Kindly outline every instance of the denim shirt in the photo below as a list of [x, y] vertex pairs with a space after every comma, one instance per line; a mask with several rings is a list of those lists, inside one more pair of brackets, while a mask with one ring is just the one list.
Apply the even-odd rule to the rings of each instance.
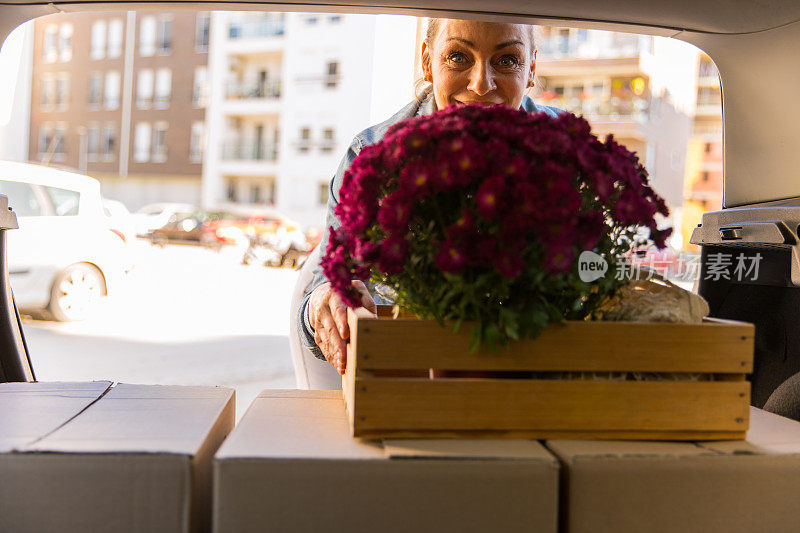
[[[324, 235], [319, 245], [323, 253], [327, 249], [330, 229], [339, 227], [340, 223], [333, 211], [338, 203], [338, 192], [341, 187], [344, 174], [364, 147], [379, 142], [391, 126], [408, 118], [432, 114], [436, 109], [434, 97], [429, 92], [423, 99], [410, 102], [389, 119], [362, 131], [354, 138], [330, 183]], [[298, 325], [300, 336], [305, 346], [318, 358], [324, 360], [324, 356], [316, 344], [314, 330], [308, 320], [307, 307], [310, 296], [314, 289], [328, 281], [319, 264], [314, 267], [314, 276], [305, 293], [299, 308]], [[531, 113], [543, 112], [554, 117], [564, 112], [557, 108], [535, 104], [531, 98], [524, 96], [520, 108]], [[375, 292], [373, 286], [367, 285], [376, 303], [390, 303]]]

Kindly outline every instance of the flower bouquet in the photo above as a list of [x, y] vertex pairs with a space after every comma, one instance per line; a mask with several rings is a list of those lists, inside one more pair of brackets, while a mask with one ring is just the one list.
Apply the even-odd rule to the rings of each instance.
[[[471, 437], [697, 439], [741, 438], [748, 427], [749, 387], [743, 376], [752, 369], [753, 325], [706, 319], [699, 324], [586, 321], [588, 316], [610, 312], [605, 305], [627, 280], [615, 274], [630, 271], [623, 258], [639, 246], [663, 246], [671, 230], [658, 230], [654, 216], [668, 213], [664, 202], [652, 190], [637, 157], [609, 137], [604, 143], [591, 134], [587, 122], [568, 113], [555, 118], [498, 107], [486, 108], [464, 106], [405, 121], [390, 129], [382, 142], [365, 148], [345, 175], [336, 212], [342, 226], [332, 231], [322, 268], [335, 289], [352, 308], [348, 313], [350, 335], [343, 389], [353, 435], [368, 438], [411, 437]], [[379, 305], [377, 318], [358, 306], [360, 302], [350, 285], [354, 277], [388, 287], [396, 304], [417, 317], [386, 317], [386, 309]], [[688, 381], [583, 380], [570, 376], [621, 375], [702, 375], [710, 379]], [[581, 254], [593, 254], [606, 264], [605, 275], [580, 276]]]
[[[355, 278], [389, 287], [395, 304], [419, 317], [452, 322], [457, 332], [464, 320], [472, 322], [471, 351], [483, 344], [494, 347], [515, 339], [538, 336], [549, 323], [587, 318], [626, 282], [616, 271], [627, 252], [652, 243], [663, 248], [672, 229], [658, 230], [654, 216], [669, 214], [665, 203], [648, 184], [647, 173], [636, 156], [609, 136], [604, 143], [592, 134], [586, 120], [566, 112], [556, 118], [503, 107], [451, 106], [434, 114], [406, 120], [391, 127], [381, 142], [364, 148], [345, 175], [336, 212], [342, 226], [332, 231], [322, 265], [326, 276], [348, 305], [357, 308], [361, 302], [350, 281]], [[591, 282], [582, 280], [576, 265], [580, 253], [590, 250], [609, 265], [605, 276]]]

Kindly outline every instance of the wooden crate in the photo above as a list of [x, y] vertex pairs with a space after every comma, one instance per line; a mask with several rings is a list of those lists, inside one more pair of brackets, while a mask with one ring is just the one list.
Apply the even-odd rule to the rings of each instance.
[[[749, 424], [750, 386], [744, 375], [753, 371], [754, 325], [710, 318], [701, 324], [610, 322], [572, 322], [551, 326], [537, 339], [514, 342], [496, 352], [469, 353], [469, 323], [457, 334], [430, 321], [409, 317], [392, 319], [390, 306], [379, 306], [378, 319], [363, 309], [349, 312], [350, 339], [343, 388], [353, 435], [362, 438], [477, 437], [653, 439], [664, 440], [707, 440], [744, 438]], [[710, 379], [698, 381], [626, 381], [562, 379], [551, 372], [627, 372], [701, 374]]]

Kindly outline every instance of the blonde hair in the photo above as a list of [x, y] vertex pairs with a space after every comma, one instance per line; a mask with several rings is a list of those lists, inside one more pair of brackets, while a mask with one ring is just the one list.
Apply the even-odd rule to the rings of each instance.
[[[425, 40], [428, 49], [432, 49], [432, 45], [440, 27], [441, 21], [447, 19], [437, 18], [429, 18], [426, 29]], [[432, 92], [432, 83], [423, 79], [425, 78], [420, 76], [415, 82], [414, 90], [416, 98], [420, 101], [426, 100]], [[535, 26], [526, 24], [529, 38], [531, 59], [533, 59], [536, 49]]]

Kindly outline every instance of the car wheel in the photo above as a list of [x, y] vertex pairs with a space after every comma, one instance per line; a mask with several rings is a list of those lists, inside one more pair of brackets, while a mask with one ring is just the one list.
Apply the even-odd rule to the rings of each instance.
[[77, 263], [66, 268], [57, 276], [52, 289], [48, 311], [56, 321], [75, 321], [85, 319], [99, 298], [107, 293], [104, 279], [99, 270], [93, 266], [85, 263]]

